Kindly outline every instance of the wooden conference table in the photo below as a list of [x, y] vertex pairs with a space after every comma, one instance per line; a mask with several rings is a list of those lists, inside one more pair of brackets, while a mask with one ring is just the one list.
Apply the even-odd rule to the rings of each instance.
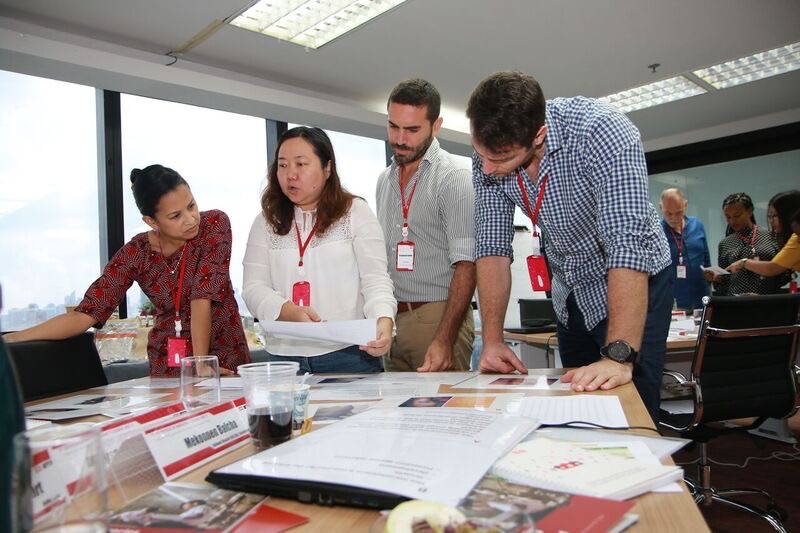
[[[685, 487], [682, 493], [649, 493], [635, 499], [636, 504], [631, 512], [639, 516], [638, 522], [630, 528], [630, 532], [681, 531], [701, 532], [709, 530], [699, 510]], [[334, 533], [367, 532], [380, 515], [377, 511], [357, 508], [341, 507], [328, 507], [277, 498], [269, 498], [269, 505], [305, 516], [311, 519], [306, 524], [292, 529], [292, 531]], [[612, 391], [598, 392], [591, 394], [614, 395], [619, 397], [630, 426], [654, 427], [633, 385], [627, 384]], [[210, 471], [255, 453], [254, 447], [249, 443], [185, 475], [176, 481], [205, 484], [204, 477]], [[513, 392], [507, 389], [481, 390], [460, 389], [451, 391], [448, 385], [439, 385], [439, 394], [452, 392], [461, 394], [476, 393], [486, 393], [499, 394]], [[113, 387], [100, 387], [91, 389], [92, 393], [118, 394], [122, 393], [145, 392], [142, 388], [128, 390], [117, 384]], [[575, 394], [570, 391], [551, 391], [525, 390], [526, 395], [564, 395]], [[564, 369], [530, 370], [535, 374], [560, 375]], [[129, 381], [132, 386], [151, 382], [149, 377]], [[80, 422], [109, 420], [103, 416], [75, 420]], [[155, 383], [150, 385], [151, 390], [163, 393], [168, 391]], [[640, 430], [631, 431], [653, 436], [652, 432]], [[32, 405], [54, 399], [50, 398], [27, 404]], [[177, 391], [174, 387], [169, 389], [177, 399]]]

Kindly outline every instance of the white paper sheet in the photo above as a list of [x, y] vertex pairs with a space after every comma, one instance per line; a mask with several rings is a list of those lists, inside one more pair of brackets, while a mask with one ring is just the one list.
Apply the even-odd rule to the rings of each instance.
[[427, 383], [435, 383], [441, 385], [454, 385], [472, 377], [478, 373], [474, 372], [467, 373], [463, 372], [383, 372], [367, 375], [363, 381], [370, 383], [378, 382], [405, 383], [409, 382], [416, 383], [426, 382]]
[[655, 457], [660, 460], [671, 455], [691, 442], [689, 439], [676, 438], [653, 435], [633, 434], [625, 432], [609, 431], [592, 428], [585, 429], [579, 428], [546, 427], [538, 429], [532, 436], [542, 436], [553, 439], [575, 442], [595, 442], [599, 441], [608, 442], [624, 441], [628, 442], [632, 441], [644, 443]]
[[334, 401], [357, 400], [378, 400], [385, 397], [396, 396], [403, 396], [407, 397], [417, 395], [428, 395], [429, 390], [421, 390], [421, 385], [407, 384], [377, 384], [373, 383], [362, 387], [333, 387], [321, 388], [313, 387], [310, 392], [310, 397], [311, 401]]
[[505, 412], [509, 403], [513, 401], [520, 401], [523, 396], [523, 393], [493, 393], [471, 394], [438, 393], [430, 395], [384, 399], [382, 403], [390, 404], [394, 406], [414, 408], [419, 407], [434, 407], [468, 409], [483, 411]]
[[689, 319], [677, 320], [672, 320], [669, 327], [670, 333], [677, 331], [694, 332], [695, 328], [695, 324], [693, 318], [687, 318]]
[[411, 498], [422, 498], [454, 505], [467, 494], [494, 462], [537, 425], [532, 420], [500, 414], [458, 409], [395, 409], [372, 409], [217, 470], [219, 474], [271, 477], [348, 485], [398, 494]]
[[515, 390], [569, 390], [571, 385], [560, 381], [560, 376], [549, 376], [530, 374], [511, 374], [507, 375], [493, 374], [477, 374], [456, 384], [452, 389], [492, 389]]
[[62, 399], [38, 404], [28, 407], [27, 411], [32, 413], [37, 411], [51, 409], [83, 409], [87, 410], [104, 409], [119, 409], [136, 405], [145, 404], [149, 403], [169, 395], [170, 394], [138, 394], [134, 395], [124, 394], [79, 394]]
[[144, 377], [113, 383], [100, 387], [94, 388], [103, 390], [114, 389], [135, 389], [133, 388], [150, 389], [173, 388], [180, 386], [180, 382], [179, 378], [165, 378]]
[[627, 427], [628, 423], [619, 400], [616, 396], [573, 395], [574, 396], [535, 396], [522, 398], [519, 402], [511, 402], [508, 407], [507, 412], [536, 419], [541, 424], [560, 424], [577, 421], [587, 422], [610, 427]]
[[358, 345], [365, 345], [376, 338], [376, 331], [377, 319], [364, 319], [360, 320], [307, 322], [265, 321], [259, 323], [267, 334], [285, 338], [314, 339]]
[[728, 271], [718, 266], [714, 266], [704, 267], [701, 266], [702, 270], [707, 272], [711, 272], [716, 275], [720, 275], [722, 276], [728, 275], [732, 274]]

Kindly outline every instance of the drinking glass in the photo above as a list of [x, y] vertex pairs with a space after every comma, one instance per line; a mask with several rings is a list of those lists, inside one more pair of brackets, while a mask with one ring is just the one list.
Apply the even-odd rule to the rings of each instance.
[[300, 365], [296, 362], [264, 362], [241, 365], [237, 368], [237, 372], [242, 378], [249, 428], [253, 444], [259, 449], [265, 449], [286, 441], [291, 437], [294, 405], [294, 394], [295, 378]]
[[181, 358], [180, 375], [180, 400], [191, 410], [215, 404], [221, 402], [221, 389], [219, 365], [217, 356], [193, 356]]
[[12, 473], [12, 487], [11, 502], [13, 531], [52, 532], [106, 532], [109, 513], [105, 460], [99, 427], [91, 424], [74, 424], [66, 426], [47, 426], [18, 433], [14, 438], [14, 467]]

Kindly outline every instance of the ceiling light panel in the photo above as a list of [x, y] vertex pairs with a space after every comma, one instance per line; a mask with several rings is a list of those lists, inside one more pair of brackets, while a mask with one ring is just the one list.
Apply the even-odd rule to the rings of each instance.
[[312, 49], [316, 49], [406, 1], [407, 0], [261, 0], [230, 22], [232, 25], [294, 43]]
[[800, 69], [800, 43], [795, 43], [723, 63], [706, 68], [693, 71], [694, 75], [708, 83], [717, 89], [722, 89]]
[[677, 76], [603, 97], [599, 99], [616, 107], [625, 113], [646, 108], [705, 93], [707, 91], [683, 76]]

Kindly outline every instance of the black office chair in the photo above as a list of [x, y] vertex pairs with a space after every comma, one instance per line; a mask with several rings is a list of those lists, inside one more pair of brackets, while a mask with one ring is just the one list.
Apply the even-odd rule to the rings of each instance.
[[94, 342], [94, 333], [86, 332], [76, 336], [62, 340], [31, 341], [7, 343], [7, 347], [17, 371], [25, 402], [47, 397], [59, 395], [108, 384], [98, 352]]
[[[662, 409], [660, 424], [676, 431], [700, 444], [700, 457], [698, 465], [698, 479], [684, 478], [697, 504], [709, 505], [715, 501], [755, 514], [767, 520], [775, 530], [784, 532], [785, 511], [778, 507], [771, 496], [764, 491], [752, 488], [716, 489], [711, 486], [707, 444], [711, 439], [732, 431], [745, 431], [757, 427], [768, 418], [785, 418], [795, 413], [796, 407], [798, 370], [794, 363], [798, 345], [800, 294], [704, 298], [705, 305], [691, 368], [690, 380], [678, 372], [665, 370], [664, 374], [673, 378], [690, 392], [694, 405], [693, 413], [673, 414]], [[763, 510], [729, 497], [745, 494], [757, 494], [766, 497], [767, 505]], [[711, 422], [754, 418], [750, 425], [732, 427]]]

